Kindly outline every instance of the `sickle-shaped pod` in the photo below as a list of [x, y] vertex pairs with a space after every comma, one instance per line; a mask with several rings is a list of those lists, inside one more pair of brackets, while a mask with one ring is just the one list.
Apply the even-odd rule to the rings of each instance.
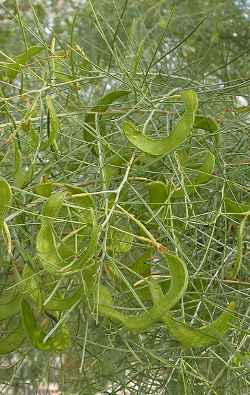
[[49, 272], [54, 273], [62, 267], [63, 263], [57, 249], [53, 226], [53, 219], [55, 219], [63, 205], [65, 194], [63, 193], [55, 193], [49, 197], [43, 208], [43, 215], [47, 217], [42, 218], [41, 226], [36, 239], [36, 247], [39, 259], [43, 266], [45, 270]]
[[181, 97], [185, 105], [185, 111], [181, 118], [177, 122], [173, 130], [168, 137], [156, 139], [143, 135], [135, 126], [132, 122], [125, 122], [123, 125], [123, 131], [128, 140], [135, 146], [142, 151], [151, 155], [157, 156], [166, 155], [173, 151], [180, 145], [184, 142], [189, 135], [194, 125], [195, 120], [195, 116], [198, 106], [198, 100], [197, 96], [195, 92], [191, 90], [186, 90], [181, 93]]
[[95, 254], [97, 249], [97, 246], [100, 234], [100, 227], [97, 223], [94, 211], [92, 210], [91, 209], [92, 224], [92, 228], [91, 237], [88, 245], [86, 250], [76, 259], [68, 265], [61, 268], [60, 273], [65, 274], [71, 274], [78, 271], [82, 270], [86, 270], [91, 266], [95, 264], [93, 263], [88, 264]]
[[[186, 184], [185, 188], [188, 193], [192, 192], [197, 186], [207, 183], [211, 178], [215, 165], [215, 156], [207, 149], [204, 153], [204, 161], [198, 170], [199, 170], [199, 174], [195, 178], [191, 180], [191, 182]], [[166, 201], [169, 196], [170, 191], [171, 193], [170, 185], [166, 184], [160, 181], [153, 181], [148, 185], [149, 197], [149, 201], [156, 206], [157, 205], [158, 207]], [[204, 116], [196, 115], [194, 121], [193, 128], [201, 129], [209, 131], [214, 138], [215, 144], [218, 145], [220, 138], [218, 125], [213, 118]], [[182, 198], [185, 194], [182, 188], [174, 190], [172, 187], [171, 199], [175, 199]], [[179, 160], [184, 167], [187, 161], [182, 161], [179, 155]]]
[[86, 141], [91, 142], [95, 140], [95, 137], [91, 131], [91, 128], [95, 128], [95, 119], [96, 113], [102, 113], [106, 112], [111, 104], [121, 98], [124, 97], [128, 96], [130, 92], [126, 90], [118, 90], [116, 91], [112, 91], [103, 96], [91, 110], [91, 112], [86, 115], [85, 122], [89, 127], [89, 130], [86, 128], [84, 132], [84, 137]]
[[234, 317], [235, 303], [232, 302], [227, 306], [227, 310], [220, 314], [218, 318], [210, 324], [196, 329], [191, 327], [172, 318], [170, 314], [166, 313], [162, 319], [166, 327], [173, 337], [185, 347], [190, 348], [196, 348], [207, 347], [214, 344], [220, 342], [223, 338], [226, 332], [230, 327], [232, 321]]
[[56, 218], [64, 202], [65, 193], [56, 193], [50, 196], [44, 207], [43, 212], [44, 215], [50, 218], [43, 218], [42, 221], [41, 227], [37, 235], [36, 245], [38, 256], [45, 270], [55, 274], [70, 274], [75, 271], [89, 268], [87, 264], [93, 256], [95, 254], [99, 237], [99, 230], [93, 210], [91, 208], [92, 224], [92, 231], [91, 238], [86, 251], [83, 252], [80, 257], [76, 258], [69, 265], [65, 265], [63, 258], [60, 255], [57, 246], [53, 226], [53, 219]]
[[[137, 316], [127, 315], [120, 312], [110, 305], [112, 305], [112, 298], [107, 289], [103, 287], [100, 290], [98, 307], [98, 312], [112, 319], [120, 321], [124, 326], [130, 330], [141, 331], [148, 328], [153, 325], [153, 323], [161, 319], [162, 316], [178, 302], [183, 295], [187, 287], [188, 281], [188, 272], [185, 263], [180, 258], [175, 255], [167, 253], [163, 253], [165, 262], [169, 268], [170, 274], [172, 278], [170, 287], [167, 293], [165, 294], [159, 292], [159, 287], [154, 281], [150, 280], [150, 288], [153, 301], [153, 307], [149, 310]], [[157, 294], [159, 297], [155, 298]]]
[[219, 145], [220, 141], [219, 127], [217, 123], [213, 118], [208, 116], [196, 115], [194, 124], [194, 128], [196, 129], [200, 129], [205, 130], [210, 132], [212, 137], [213, 137], [214, 141], [217, 146]]

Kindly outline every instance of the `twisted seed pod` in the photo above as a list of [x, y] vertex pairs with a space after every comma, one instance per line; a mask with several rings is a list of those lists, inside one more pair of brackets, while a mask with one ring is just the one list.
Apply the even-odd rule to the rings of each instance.
[[157, 321], [161, 319], [161, 317], [179, 301], [183, 295], [187, 287], [188, 281], [188, 272], [185, 263], [180, 258], [175, 255], [167, 253], [164, 253], [164, 259], [169, 268], [172, 279], [170, 287], [166, 294], [162, 294], [156, 299], [155, 294], [159, 295], [159, 286], [152, 279], [150, 282], [150, 288], [154, 304], [151, 309], [137, 316], [126, 315], [120, 312], [111, 306], [112, 302], [111, 296], [107, 297], [108, 291], [106, 288], [102, 288], [99, 297], [98, 312], [112, 319], [120, 321], [124, 326], [130, 330], [139, 331], [145, 330], [151, 326]]
[[191, 90], [181, 92], [181, 97], [185, 105], [185, 111], [181, 118], [176, 124], [173, 130], [168, 137], [156, 139], [143, 135], [135, 126], [132, 122], [125, 122], [123, 125], [123, 131], [128, 140], [135, 146], [142, 151], [151, 155], [157, 156], [166, 155], [173, 151], [180, 145], [184, 142], [189, 135], [194, 125], [195, 118], [195, 114], [197, 110], [198, 106], [198, 100], [197, 96], [195, 92]]
[[196, 329], [189, 326], [174, 319], [168, 314], [164, 315], [162, 319], [166, 327], [173, 337], [185, 347], [192, 348], [199, 348], [206, 347], [221, 342], [226, 332], [230, 327], [234, 316], [235, 304], [236, 303], [232, 302], [227, 306], [227, 310], [222, 313], [217, 319], [210, 324]]

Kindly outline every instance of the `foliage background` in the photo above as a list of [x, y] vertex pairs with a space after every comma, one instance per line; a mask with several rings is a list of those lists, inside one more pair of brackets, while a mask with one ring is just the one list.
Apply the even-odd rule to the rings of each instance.
[[[63, 394], [180, 394], [247, 394], [249, 386], [249, 258], [249, 236], [245, 243], [244, 262], [239, 281], [228, 283], [223, 280], [223, 268], [234, 252], [236, 221], [223, 214], [215, 223], [209, 223], [219, 212], [224, 190], [229, 192], [240, 202], [249, 196], [249, 111], [242, 112], [237, 108], [248, 105], [249, 95], [250, 8], [247, 1], [217, 0], [185, 0], [62, 1], [8, 1], [0, 1], [0, 62], [23, 51], [26, 45], [42, 45], [45, 49], [43, 54], [26, 66], [15, 80], [8, 82], [1, 73], [0, 89], [1, 153], [9, 155], [0, 164], [0, 171], [15, 188], [16, 198], [12, 213], [20, 212], [19, 221], [10, 220], [10, 229], [15, 242], [15, 259], [18, 267], [34, 253], [34, 235], [37, 231], [40, 221], [30, 199], [32, 188], [44, 176], [62, 182], [87, 186], [88, 192], [104, 191], [101, 157], [92, 154], [96, 140], [86, 142], [84, 127], [86, 113], [104, 93], [112, 89], [129, 89], [131, 93], [126, 101], [113, 106], [113, 113], [107, 115], [107, 132], [100, 145], [122, 155], [126, 144], [128, 154], [132, 152], [118, 126], [134, 107], [139, 110], [133, 114], [133, 120], [141, 125], [148, 123], [161, 134], [174, 121], [175, 103], [168, 100], [168, 92], [177, 93], [184, 88], [192, 88], [198, 93], [202, 112], [214, 116], [221, 128], [222, 144], [220, 151], [216, 151], [216, 173], [212, 183], [201, 191], [201, 201], [185, 203], [183, 212], [177, 214], [186, 227], [184, 232], [174, 228], [169, 229], [158, 214], [153, 217], [148, 210], [143, 183], [133, 182], [133, 177], [164, 180], [173, 177], [181, 179], [175, 156], [171, 155], [155, 163], [145, 163], [132, 169], [127, 183], [128, 193], [120, 198], [119, 204], [129, 207], [150, 229], [159, 242], [166, 243], [187, 259], [192, 282], [185, 303], [178, 308], [177, 315], [182, 316], [185, 307], [187, 321], [191, 321], [196, 307], [200, 319], [209, 321], [228, 300], [236, 300], [238, 316], [234, 331], [229, 334], [226, 344], [201, 351], [185, 351], [159, 326], [139, 336], [132, 335], [105, 321], [96, 326], [94, 320], [87, 321], [82, 307], [71, 316], [73, 331], [78, 323], [72, 349], [60, 357], [28, 350], [2, 359], [0, 374], [3, 394], [31, 394], [41, 391], [41, 384], [58, 383], [59, 389]], [[36, 159], [32, 180], [23, 189], [15, 186], [13, 158], [13, 147], [8, 141], [36, 97], [39, 101], [32, 121], [42, 141], [47, 137], [45, 94], [52, 94], [60, 122], [59, 146], [61, 157], [48, 150], [42, 150]], [[10, 263], [5, 253], [1, 253], [1, 282], [3, 287], [9, 275]], [[110, 189], [119, 186], [127, 169], [123, 164], [112, 179]], [[25, 165], [31, 166], [24, 133], [20, 137]], [[105, 194], [101, 194], [96, 203], [101, 217], [105, 206]], [[208, 144], [202, 137], [193, 144], [196, 151], [206, 148]], [[127, 225], [116, 215], [111, 226], [121, 228]], [[145, 247], [134, 240], [132, 250], [134, 256]], [[197, 281], [203, 281], [201, 288], [197, 287]], [[55, 48], [50, 49], [54, 38]]]

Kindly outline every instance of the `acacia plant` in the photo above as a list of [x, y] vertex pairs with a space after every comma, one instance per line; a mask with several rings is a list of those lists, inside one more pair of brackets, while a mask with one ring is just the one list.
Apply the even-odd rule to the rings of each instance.
[[[247, 102], [247, 82], [241, 75], [242, 69], [231, 71], [230, 62], [216, 64], [224, 59], [203, 52], [212, 28], [216, 44], [222, 28], [214, 24], [213, 13], [199, 16], [195, 24], [190, 23], [193, 8], [189, 8], [190, 16], [177, 33], [175, 23], [187, 5], [182, 2], [177, 8], [165, 2], [99, 2], [90, 0], [77, 5], [61, 2], [51, 7], [50, 2], [3, 2], [2, 15], [18, 33], [12, 32], [7, 43], [4, 36], [0, 62], [1, 92], [0, 231], [1, 235], [0, 352], [3, 358], [2, 387], [6, 394], [33, 394], [41, 384], [55, 383], [63, 394], [233, 394], [246, 393], [249, 384], [248, 313], [249, 282], [247, 268], [249, 264], [249, 150], [248, 105], [238, 107], [235, 101], [239, 95]], [[231, 12], [235, 14], [235, 27], [244, 20], [244, 13], [239, 6], [231, 3]], [[197, 10], [203, 4], [206, 11], [210, 4], [196, 1]], [[222, 15], [224, 2], [215, 2]], [[233, 57], [237, 51], [237, 41], [232, 47]], [[213, 55], [218, 48], [210, 42]], [[230, 81], [231, 72], [236, 82]], [[197, 63], [202, 51], [204, 57]]]

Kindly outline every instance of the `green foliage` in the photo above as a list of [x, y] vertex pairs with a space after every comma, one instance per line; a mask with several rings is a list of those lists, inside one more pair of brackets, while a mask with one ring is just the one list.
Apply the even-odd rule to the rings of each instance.
[[146, 136], [142, 135], [135, 127], [132, 123], [126, 122], [123, 126], [123, 130], [125, 134], [129, 141], [142, 151], [151, 155], [165, 155], [176, 149], [181, 144], [184, 142], [190, 133], [194, 124], [195, 114], [197, 110], [198, 104], [198, 100], [195, 92], [190, 90], [191, 91], [185, 91], [181, 93], [181, 97], [185, 104], [185, 111], [181, 119], [177, 123], [174, 129], [169, 136], [161, 139], [155, 140]]
[[33, 46], [29, 48], [24, 52], [15, 56], [15, 57], [11, 58], [11, 62], [1, 62], [0, 64], [1, 76], [2, 79], [6, 79], [11, 81], [15, 79], [18, 74], [19, 73], [23, 70], [24, 66], [31, 62], [33, 58], [34, 58], [45, 48], [37, 46]]
[[0, 33], [1, 49], [0, 70], [1, 78], [0, 217], [1, 237], [0, 324], [1, 328], [0, 351], [6, 361], [1, 370], [1, 384], [10, 383], [9, 390], [18, 394], [39, 392], [38, 383], [58, 383], [60, 392], [69, 395], [121, 394], [228, 394], [248, 393], [249, 348], [247, 341], [249, 333], [248, 303], [249, 295], [249, 135], [248, 48], [249, 24], [246, 3], [230, 1], [129, 1], [27, 2], [1, 2], [1, 21], [6, 29], [4, 34]]

